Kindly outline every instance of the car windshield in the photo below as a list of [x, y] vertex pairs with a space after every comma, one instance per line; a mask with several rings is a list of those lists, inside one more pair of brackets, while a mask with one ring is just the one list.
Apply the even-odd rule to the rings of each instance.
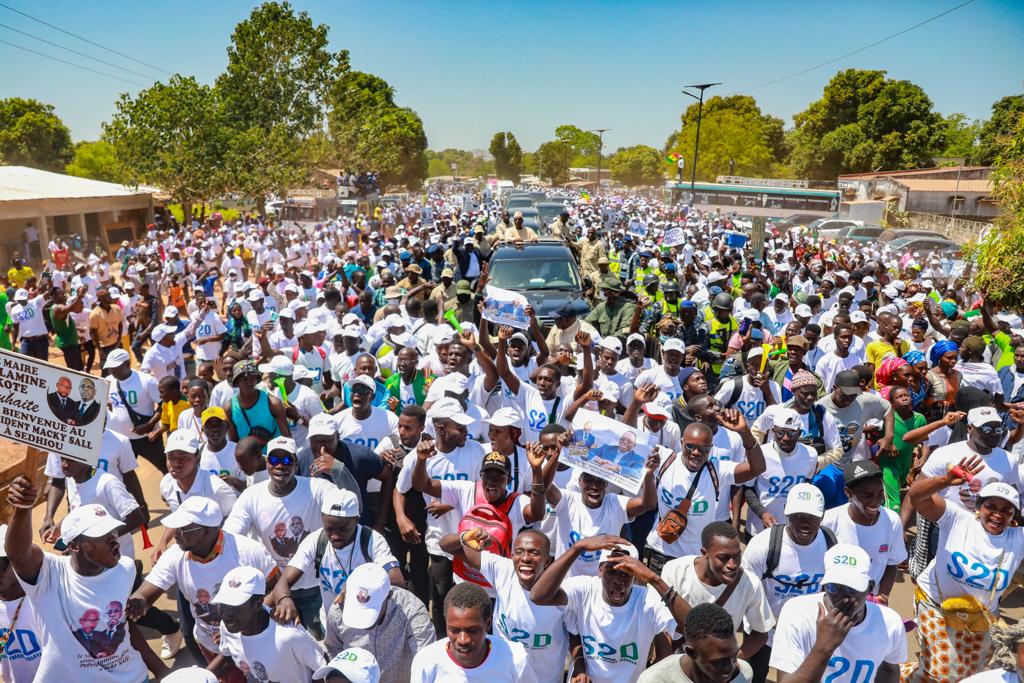
[[494, 262], [490, 269], [490, 284], [500, 288], [522, 290], [562, 289], [579, 287], [579, 280], [569, 261], [561, 259], [507, 259]]

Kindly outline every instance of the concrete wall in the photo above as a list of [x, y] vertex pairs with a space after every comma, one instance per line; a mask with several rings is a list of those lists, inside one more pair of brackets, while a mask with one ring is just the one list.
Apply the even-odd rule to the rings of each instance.
[[[911, 212], [949, 215], [953, 213], [952, 202], [953, 193], [908, 191], [907, 196], [905, 210]], [[978, 201], [989, 196], [988, 193], [968, 192], [961, 191], [957, 194], [965, 199], [958, 207], [955, 212], [958, 216], [985, 218], [991, 218], [998, 215], [998, 205], [992, 202]]]
[[909, 213], [910, 223], [907, 227], [915, 229], [931, 230], [959, 243], [963, 244], [977, 239], [983, 229], [992, 223], [967, 220], [958, 218], [953, 220], [948, 216], [917, 213]]

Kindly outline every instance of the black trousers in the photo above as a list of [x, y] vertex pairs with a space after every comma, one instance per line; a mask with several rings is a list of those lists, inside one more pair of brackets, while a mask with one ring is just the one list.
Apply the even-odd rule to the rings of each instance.
[[[137, 620], [137, 624], [154, 630], [158, 632], [163, 636], [171, 635], [179, 631], [179, 626], [169, 614], [158, 608], [154, 607], [150, 607], [145, 614]], [[141, 584], [143, 580], [141, 561], [135, 559], [136, 575], [132, 590], [134, 592]]]
[[412, 544], [406, 542], [398, 531], [386, 528], [383, 534], [393, 555], [399, 560], [405, 577], [412, 587], [412, 591], [425, 605], [429, 604], [431, 592], [430, 579], [428, 572], [429, 556], [424, 543]]
[[452, 561], [442, 556], [436, 556], [431, 554], [428, 571], [430, 579], [431, 616], [434, 627], [439, 638], [446, 637], [446, 622], [444, 608], [444, 601], [448, 591], [453, 587], [454, 583], [452, 567]]
[[765, 683], [769, 670], [769, 664], [772, 648], [765, 644], [755, 655], [750, 658], [748, 662], [751, 666], [753, 674], [752, 683]]
[[649, 548], [646, 549], [647, 557], [647, 563], [650, 569], [660, 575], [665, 564], [674, 558], [668, 556]]
[[74, 344], [61, 349], [67, 367], [74, 370], [83, 371], [84, 369], [81, 346], [78, 344]]
[[132, 438], [130, 441], [133, 452], [137, 457], [142, 457], [148, 461], [164, 474], [168, 472], [166, 461], [166, 456], [163, 442], [161, 438], [151, 441], [146, 437], [140, 438]]

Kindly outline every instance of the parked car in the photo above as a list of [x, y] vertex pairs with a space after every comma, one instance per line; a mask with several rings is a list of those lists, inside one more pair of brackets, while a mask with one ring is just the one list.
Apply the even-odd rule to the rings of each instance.
[[861, 227], [865, 225], [862, 221], [842, 219], [818, 219], [807, 226], [808, 230], [815, 236], [822, 240], [836, 240], [840, 238], [842, 229], [856, 226]]
[[501, 245], [493, 253], [489, 262], [489, 283], [497, 287], [517, 292], [525, 296], [532, 306], [541, 325], [553, 324], [553, 312], [568, 301], [582, 300], [582, 279], [571, 251], [560, 239], [542, 239], [537, 242], [518, 245]]
[[806, 226], [818, 220], [824, 220], [819, 215], [813, 214], [795, 214], [779, 219], [772, 219], [772, 224], [776, 229], [780, 231], [799, 226]]
[[952, 257], [959, 257], [961, 250], [960, 244], [942, 237], [933, 233], [931, 236], [925, 235], [913, 235], [900, 237], [889, 242], [888, 247], [895, 252], [899, 253], [914, 252], [922, 254], [939, 253]]
[[861, 226], [851, 226], [843, 230], [842, 237], [843, 240], [853, 240], [864, 243], [878, 241], [880, 237], [886, 230], [880, 226], [866, 225]]
[[534, 208], [534, 202], [533, 198], [527, 195], [513, 195], [509, 197], [505, 208], [511, 213], [524, 208]]
[[941, 235], [932, 231], [917, 229], [894, 229], [890, 228], [885, 230], [879, 238], [879, 241], [886, 242], [890, 242], [896, 239], [909, 236], [942, 237]]
[[552, 201], [544, 201], [536, 204], [536, 208], [539, 214], [541, 222], [545, 225], [549, 225], [556, 220], [561, 213], [566, 210], [564, 203]]

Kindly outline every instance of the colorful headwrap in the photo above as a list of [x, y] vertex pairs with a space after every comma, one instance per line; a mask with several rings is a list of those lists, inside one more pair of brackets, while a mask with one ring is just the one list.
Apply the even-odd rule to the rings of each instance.
[[903, 355], [903, 359], [908, 363], [913, 366], [925, 360], [925, 356], [920, 350], [912, 349]]
[[935, 343], [931, 348], [929, 352], [929, 359], [932, 366], [937, 366], [941, 357], [947, 353], [953, 351], [959, 351], [959, 346], [957, 343], [950, 340], [942, 340]]
[[889, 386], [892, 382], [893, 375], [897, 369], [908, 364], [908, 362], [902, 358], [893, 355], [885, 357], [881, 362], [875, 374], [876, 383], [880, 386]]
[[816, 386], [817, 382], [816, 377], [811, 373], [805, 370], [800, 370], [792, 378], [790, 383], [791, 391], [803, 386]]

